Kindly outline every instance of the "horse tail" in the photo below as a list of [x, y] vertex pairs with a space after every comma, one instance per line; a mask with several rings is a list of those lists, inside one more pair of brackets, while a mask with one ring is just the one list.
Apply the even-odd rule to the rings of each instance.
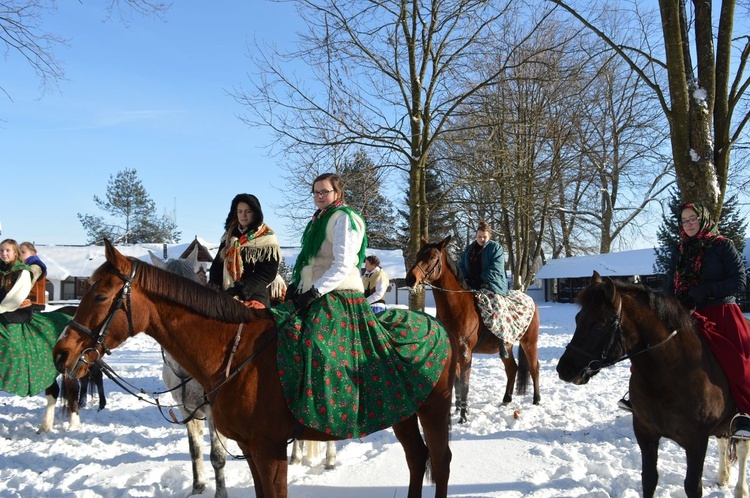
[[518, 368], [516, 376], [516, 394], [525, 395], [527, 392], [530, 379], [530, 371], [529, 362], [525, 352], [522, 346], [519, 346], [518, 351]]

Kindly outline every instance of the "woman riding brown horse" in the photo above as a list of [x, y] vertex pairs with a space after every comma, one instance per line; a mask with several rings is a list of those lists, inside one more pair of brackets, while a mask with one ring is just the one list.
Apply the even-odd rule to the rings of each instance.
[[[204, 388], [211, 403], [216, 426], [222, 434], [236, 441], [248, 461], [258, 497], [275, 498], [287, 496], [287, 443], [292, 438], [325, 441], [338, 439], [331, 435], [302, 426], [294, 419], [282, 391], [277, 362], [277, 342], [283, 341], [268, 311], [247, 308], [235, 299], [186, 279], [122, 255], [109, 242], [105, 242], [107, 261], [93, 275], [94, 285], [84, 296], [75, 317], [56, 344], [54, 356], [57, 369], [79, 376], [84, 374], [89, 364], [107, 351], [117, 347], [130, 336], [143, 331], [156, 339]], [[450, 398], [455, 372], [451, 348], [448, 348], [443, 370], [432, 391], [414, 414], [392, 425], [394, 432], [404, 448], [410, 473], [409, 497], [420, 497], [428, 462], [436, 483], [435, 497], [446, 497], [450, 468], [451, 452], [449, 446]]]
[[432, 286], [436, 306], [437, 316], [452, 337], [457, 347], [458, 374], [456, 380], [456, 409], [460, 412], [459, 424], [467, 421], [467, 401], [472, 361], [472, 354], [499, 354], [502, 347], [508, 348], [507, 358], [500, 355], [504, 365], [507, 378], [503, 404], [511, 403], [514, 386], [518, 394], [525, 394], [530, 376], [533, 382], [533, 404], [539, 404], [540, 400], [539, 386], [538, 339], [540, 322], [538, 310], [535, 305], [532, 321], [520, 338], [519, 363], [514, 360], [512, 349], [513, 344], [505, 344], [489, 331], [484, 325], [477, 309], [474, 292], [464, 283], [456, 264], [447, 253], [446, 248], [451, 240], [450, 236], [437, 243], [430, 243], [423, 239], [421, 247], [416, 257], [416, 264], [407, 272], [406, 285], [413, 287], [420, 284], [428, 284]]
[[[633, 409], [633, 429], [642, 454], [642, 484], [644, 498], [653, 497], [658, 480], [657, 455], [661, 437], [670, 438], [686, 450], [688, 470], [683, 484], [688, 498], [702, 497], [702, 473], [709, 435], [728, 436], [731, 419], [736, 409], [724, 372], [697, 330], [694, 321], [684, 307], [675, 299], [654, 292], [644, 286], [603, 279], [594, 271], [591, 283], [576, 298], [582, 310], [576, 315], [576, 330], [557, 367], [560, 380], [578, 385], [586, 383], [602, 369], [628, 359], [631, 363], [630, 398]], [[738, 453], [742, 459], [740, 487], [745, 486], [745, 494], [735, 496], [747, 496], [744, 476], [748, 447], [747, 440], [738, 445]], [[728, 473], [720, 471], [720, 479], [728, 480]], [[726, 448], [726, 438], [720, 441], [720, 448]]]

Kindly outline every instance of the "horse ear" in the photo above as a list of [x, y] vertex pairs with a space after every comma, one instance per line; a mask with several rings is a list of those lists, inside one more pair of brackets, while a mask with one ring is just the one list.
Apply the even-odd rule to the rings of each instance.
[[198, 249], [196, 246], [186, 259], [190, 264], [194, 270], [198, 262]]
[[152, 264], [157, 267], [161, 269], [165, 269], [166, 271], [166, 265], [164, 261], [154, 253], [150, 250], [149, 249], [149, 254]]
[[600, 274], [595, 270], [593, 272], [592, 279], [592, 283], [601, 283], [602, 281]]
[[131, 268], [128, 259], [120, 253], [108, 239], [104, 239], [105, 249], [105, 256], [108, 262], [110, 262], [121, 274], [129, 274]]
[[428, 244], [429, 242], [423, 235], [421, 238], [421, 244], [424, 245]]
[[612, 302], [614, 304], [617, 293], [615, 281], [609, 277], [606, 277], [604, 280], [605, 285], [604, 289], [606, 295]]
[[448, 236], [441, 241], [440, 241], [438, 245], [439, 245], [441, 250], [445, 248], [449, 243], [451, 240], [452, 236], [450, 235], [448, 235]]

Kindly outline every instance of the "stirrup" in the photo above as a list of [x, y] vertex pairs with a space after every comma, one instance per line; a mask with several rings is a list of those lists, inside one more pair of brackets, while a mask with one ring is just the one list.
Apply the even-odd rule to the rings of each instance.
[[750, 415], [743, 413], [739, 413], [734, 415], [730, 423], [730, 437], [734, 439], [743, 440], [750, 440]]

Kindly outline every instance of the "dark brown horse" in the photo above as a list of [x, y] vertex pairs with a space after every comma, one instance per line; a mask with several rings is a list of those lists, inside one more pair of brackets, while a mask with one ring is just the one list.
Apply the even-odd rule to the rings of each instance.
[[[220, 432], [237, 443], [247, 459], [254, 482], [257, 497], [273, 498], [287, 497], [287, 441], [294, 436], [300, 439], [326, 441], [337, 438], [308, 428], [296, 426], [283, 394], [276, 361], [278, 331], [267, 310], [250, 309], [224, 294], [160, 269], [123, 256], [109, 242], [105, 242], [106, 261], [93, 275], [94, 285], [84, 296], [73, 320], [56, 344], [54, 356], [58, 370], [80, 376], [84, 374], [90, 362], [142, 330], [151, 336], [203, 386], [211, 403], [215, 423]], [[393, 426], [394, 433], [404, 448], [410, 474], [408, 497], [420, 497], [428, 462], [436, 483], [434, 496], [446, 498], [450, 468], [451, 452], [449, 446], [450, 406], [455, 367], [449, 353], [448, 361], [434, 389], [415, 414]], [[235, 341], [241, 331], [241, 341]]]
[[[642, 484], [644, 497], [653, 497], [657, 483], [657, 456], [660, 439], [665, 436], [686, 449], [687, 471], [683, 485], [688, 498], [702, 497], [702, 472], [709, 436], [726, 436], [736, 408], [723, 371], [698, 331], [689, 313], [676, 299], [655, 292], [643, 286], [603, 279], [594, 271], [591, 283], [579, 294], [577, 301], [581, 308], [577, 315], [575, 332], [556, 368], [561, 380], [577, 384], [585, 384], [602, 369], [627, 359], [631, 360], [630, 399], [633, 409], [633, 429], [642, 454]], [[747, 496], [745, 477], [748, 441], [738, 444], [737, 452], [740, 457], [740, 479], [736, 496]], [[719, 439], [721, 448], [719, 479], [720, 484], [726, 484], [729, 475], [726, 465], [727, 439]]]
[[[430, 243], [423, 239], [421, 247], [416, 257], [416, 264], [407, 272], [406, 284], [411, 287], [421, 284], [428, 284], [432, 286], [436, 307], [437, 318], [441, 321], [453, 339], [453, 343], [457, 345], [457, 354], [458, 374], [456, 380], [456, 408], [460, 415], [459, 423], [467, 421], [467, 402], [473, 354], [499, 354], [501, 345], [500, 340], [485, 327], [476, 305], [474, 291], [466, 285], [455, 263], [446, 250], [451, 238], [450, 236], [437, 243]], [[539, 384], [538, 341], [540, 321], [537, 307], [530, 324], [520, 339], [519, 360], [518, 365], [513, 356], [512, 344], [507, 345], [508, 357], [503, 359], [507, 380], [503, 403], [510, 403], [515, 386], [517, 394], [526, 394], [529, 377], [533, 380], [533, 404], [540, 404]]]

